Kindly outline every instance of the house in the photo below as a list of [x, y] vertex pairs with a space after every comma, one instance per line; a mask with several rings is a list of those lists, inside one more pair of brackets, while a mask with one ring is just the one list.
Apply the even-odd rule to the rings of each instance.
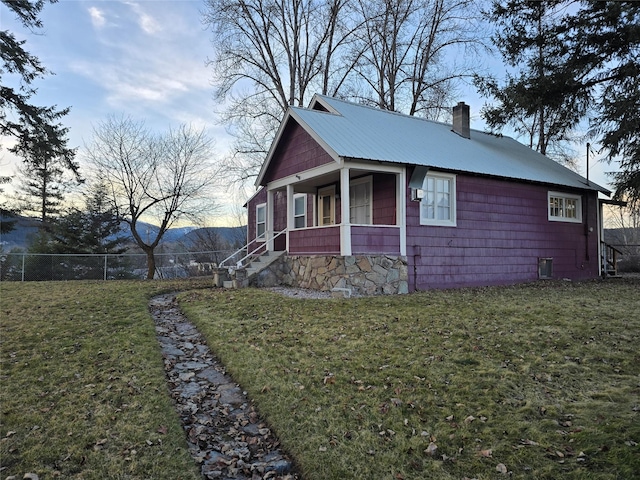
[[589, 279], [601, 275], [601, 239], [599, 191], [609, 196], [610, 192], [509, 137], [498, 136], [471, 129], [469, 107], [461, 102], [453, 109], [453, 126], [374, 108], [316, 94], [307, 108], [289, 107], [255, 183], [260, 188], [248, 202], [248, 257], [265, 252], [278, 259], [250, 281], [257, 285], [284, 284], [309, 288], [365, 293], [403, 293], [424, 289], [511, 284], [546, 279]]

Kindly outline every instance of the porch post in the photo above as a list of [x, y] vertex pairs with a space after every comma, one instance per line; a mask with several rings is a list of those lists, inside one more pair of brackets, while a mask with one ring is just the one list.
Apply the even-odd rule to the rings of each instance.
[[274, 231], [274, 190], [267, 190], [267, 206], [266, 243], [266, 251], [274, 251], [274, 243], [273, 239]]
[[342, 256], [351, 256], [352, 252], [351, 237], [350, 210], [350, 199], [349, 184], [350, 180], [349, 175], [349, 168], [346, 167], [340, 170], [340, 189], [341, 211], [340, 238], [340, 247]]
[[288, 184], [286, 188], [287, 198], [286, 200], [287, 204], [287, 219], [286, 223], [287, 227], [286, 236], [286, 251], [289, 252], [289, 243], [290, 239], [289, 237], [290, 231], [294, 228], [295, 224], [294, 199], [294, 188], [292, 184]]
[[404, 166], [400, 172], [396, 176], [397, 187], [396, 185], [397, 197], [396, 203], [397, 207], [396, 218], [399, 225], [400, 243], [400, 256], [406, 256], [406, 197], [407, 199], [406, 190], [406, 169]]
[[[597, 223], [598, 239], [597, 243], [598, 255], [598, 268], [599, 276], [606, 275], [606, 246], [603, 248], [602, 242], [604, 241], [604, 213], [603, 202], [601, 202], [597, 199], [596, 201], [598, 205], [598, 214]], [[588, 197], [587, 200], [588, 203]]]

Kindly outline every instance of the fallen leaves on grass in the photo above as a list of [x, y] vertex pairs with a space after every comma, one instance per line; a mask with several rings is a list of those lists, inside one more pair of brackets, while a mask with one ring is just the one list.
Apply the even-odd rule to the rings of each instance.
[[430, 442], [429, 446], [424, 450], [424, 453], [431, 456], [435, 456], [437, 452], [438, 448], [436, 444], [434, 442]]
[[526, 446], [537, 446], [540, 444], [536, 442], [528, 439], [521, 439], [520, 442], [521, 445]]

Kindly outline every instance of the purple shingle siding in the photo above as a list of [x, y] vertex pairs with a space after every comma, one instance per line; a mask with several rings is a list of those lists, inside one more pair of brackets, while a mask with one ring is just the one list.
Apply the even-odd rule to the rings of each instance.
[[400, 255], [400, 228], [367, 226], [351, 226], [351, 232], [352, 254], [357, 255], [377, 254]]
[[[554, 164], [547, 169], [540, 167], [550, 159], [541, 160], [536, 153], [539, 164], [532, 178], [514, 179], [479, 172], [480, 167], [473, 170], [446, 169], [429, 164], [429, 172], [437, 172], [439, 167], [448, 172], [456, 171], [456, 227], [420, 225], [420, 203], [411, 199], [411, 190], [408, 185], [415, 167], [396, 162], [393, 169], [377, 167], [385, 163], [361, 159], [351, 164], [351, 175], [372, 176], [372, 225], [351, 225], [351, 254], [356, 255], [400, 255], [402, 242], [396, 190], [398, 178], [406, 178], [407, 183], [401, 194], [406, 196], [406, 249], [409, 291], [417, 290], [521, 283], [538, 280], [539, 258], [553, 258], [553, 278], [578, 280], [598, 277], [599, 272], [598, 231], [598, 189], [591, 185], [581, 189], [577, 174], [550, 175], [560, 168]], [[294, 175], [336, 161], [306, 129], [290, 116], [261, 174], [261, 185], [266, 186], [275, 180], [287, 178], [295, 182]], [[292, 255], [340, 255], [340, 225], [320, 228], [314, 226], [315, 195], [307, 195], [307, 228], [290, 230], [288, 252]], [[582, 223], [548, 221], [548, 191], [582, 196]], [[273, 225], [276, 232], [287, 227], [286, 192], [281, 181], [271, 185], [281, 189], [274, 192]], [[267, 200], [266, 187], [248, 202], [248, 240], [255, 238], [255, 206]], [[303, 181], [306, 188], [336, 185], [336, 194], [341, 194], [340, 185], [336, 184], [337, 172], [326, 176], [327, 169], [323, 169], [325, 176], [311, 183], [308, 174]], [[335, 201], [335, 222], [341, 223], [341, 198]], [[539, 178], [569, 179], [565, 187]], [[324, 114], [317, 122], [330, 122], [335, 120], [334, 114]], [[285, 236], [276, 240], [275, 250], [285, 249]], [[433, 152], [424, 150], [421, 165], [426, 165]], [[500, 145], [500, 138], [492, 138], [489, 143]], [[348, 168], [351, 157], [347, 156], [342, 159]], [[520, 151], [510, 144], [507, 152]], [[514, 165], [522, 165], [523, 158], [518, 158]]]
[[[564, 190], [555, 187], [503, 181], [480, 177], [457, 175], [457, 227], [420, 226], [418, 202], [407, 201], [407, 249], [410, 277], [410, 289], [428, 289], [515, 283], [538, 280], [538, 258], [553, 258], [553, 278], [569, 278], [574, 280], [592, 278], [598, 275], [597, 214], [596, 192], [582, 192], [583, 206], [583, 224], [548, 221], [547, 195], [549, 190]], [[595, 231], [586, 236], [585, 218]]]
[[311, 229], [298, 229], [289, 231], [290, 241], [289, 253], [292, 255], [340, 255], [340, 226], [336, 226], [315, 228]]
[[290, 122], [285, 128], [270, 164], [269, 169], [263, 180], [263, 186], [271, 181], [292, 175], [302, 171], [328, 163], [334, 162], [333, 158], [326, 152], [322, 148], [302, 127], [295, 122]]
[[386, 174], [373, 174], [373, 201], [372, 205], [373, 215], [373, 224], [378, 225], [396, 225], [396, 188], [395, 184], [396, 180], [394, 175]]

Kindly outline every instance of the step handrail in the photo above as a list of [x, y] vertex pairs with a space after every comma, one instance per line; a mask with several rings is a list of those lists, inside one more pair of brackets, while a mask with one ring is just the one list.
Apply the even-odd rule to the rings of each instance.
[[600, 241], [602, 247], [601, 252], [601, 268], [603, 269], [603, 273], [607, 275], [611, 273], [615, 276], [617, 273], [617, 259], [618, 255], [624, 253], [611, 245], [602, 240]]
[[[253, 250], [237, 261], [235, 266], [229, 266], [229, 269], [237, 269], [242, 268], [242, 262], [248, 258], [254, 255], [260, 249], [264, 248], [264, 244], [261, 244]], [[230, 260], [245, 249], [248, 251], [248, 247], [258, 239], [255, 239], [239, 249], [219, 263], [219, 267], [223, 267], [226, 262]], [[284, 233], [286, 233], [287, 229], [277, 232], [270, 240], [274, 240], [275, 239]]]

